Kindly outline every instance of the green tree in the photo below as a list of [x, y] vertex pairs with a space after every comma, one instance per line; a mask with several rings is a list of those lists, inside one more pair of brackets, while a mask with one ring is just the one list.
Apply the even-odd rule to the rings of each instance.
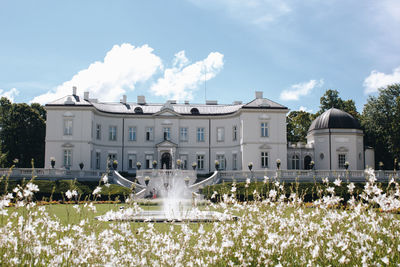
[[3, 167], [12, 166], [14, 158], [19, 160], [18, 167], [31, 167], [31, 160], [34, 159], [36, 167], [44, 167], [45, 136], [45, 109], [38, 104], [33, 104], [30, 106], [26, 104], [11, 104], [7, 99], [3, 98], [0, 101], [0, 117], [1, 130], [0, 134], [1, 142], [1, 153], [6, 155], [6, 159], [3, 163]]
[[378, 96], [370, 96], [365, 105], [361, 118], [361, 122], [364, 129], [366, 145], [372, 146], [375, 150], [375, 161], [376, 167], [378, 162], [382, 161], [386, 169], [392, 169], [395, 158], [400, 159], [400, 84], [393, 84], [381, 89], [380, 87]]
[[304, 111], [291, 111], [287, 117], [287, 141], [290, 142], [306, 142], [306, 139], [307, 133], [312, 121], [312, 114], [309, 113]]
[[320, 99], [320, 110], [315, 114], [315, 118], [316, 117], [320, 115], [327, 110], [331, 108], [336, 108], [344, 111], [350, 114], [355, 118], [359, 120], [360, 120], [360, 116], [356, 109], [355, 102], [352, 100], [343, 100], [343, 99], [339, 97], [339, 92], [336, 90], [334, 90], [328, 89]]

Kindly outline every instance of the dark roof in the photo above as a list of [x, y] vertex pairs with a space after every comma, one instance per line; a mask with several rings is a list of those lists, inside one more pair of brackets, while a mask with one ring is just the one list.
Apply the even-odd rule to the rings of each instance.
[[348, 113], [341, 110], [335, 108], [331, 108], [316, 118], [312, 123], [308, 131], [316, 130], [321, 129], [360, 129], [360, 125], [358, 121], [352, 116]]

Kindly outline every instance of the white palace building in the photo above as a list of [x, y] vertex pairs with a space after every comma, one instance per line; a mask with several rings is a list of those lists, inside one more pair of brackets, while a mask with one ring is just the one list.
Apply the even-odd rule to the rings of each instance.
[[254, 101], [244, 104], [239, 101], [229, 104], [219, 104], [215, 101], [208, 101], [204, 104], [180, 103], [170, 100], [163, 104], [147, 103], [144, 96], [138, 96], [136, 102], [127, 102], [126, 96], [118, 103], [102, 103], [88, 97], [89, 93], [85, 92], [83, 98], [77, 95], [75, 86], [73, 93], [46, 105], [47, 115], [45, 168], [50, 168], [50, 157], [55, 158], [55, 167], [79, 171], [81, 162], [84, 170], [106, 170], [108, 159], [118, 160], [118, 170], [132, 173], [136, 173], [136, 163], [140, 162], [143, 169], [151, 169], [153, 160], [158, 162], [158, 167], [171, 169], [178, 158], [182, 161], [184, 168], [191, 169], [191, 165], [195, 162], [200, 173], [208, 173], [214, 171], [214, 161], [219, 160], [221, 170], [247, 170], [249, 161], [253, 163], [253, 170], [277, 169], [276, 159], [281, 160], [281, 169], [309, 169], [311, 162], [315, 162], [314, 169], [329, 170], [343, 169], [347, 161], [351, 170], [362, 170], [366, 165], [373, 166], [374, 157], [372, 149], [364, 149], [363, 140], [363, 133], [358, 122], [349, 114], [336, 109], [331, 109], [325, 112], [312, 123], [307, 136], [307, 144], [291, 144], [286, 141], [286, 116], [288, 108], [263, 97], [263, 92], [256, 92]]

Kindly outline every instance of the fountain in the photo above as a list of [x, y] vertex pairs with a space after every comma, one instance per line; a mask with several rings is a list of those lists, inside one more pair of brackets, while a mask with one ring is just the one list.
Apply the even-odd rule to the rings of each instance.
[[[209, 177], [198, 183], [195, 183], [196, 179], [196, 175], [195, 171], [182, 170], [178, 159], [177, 169], [146, 170], [140, 171], [137, 177], [139, 184], [135, 183], [135, 187], [140, 191], [133, 196], [136, 198], [141, 198], [152, 193], [162, 200], [162, 210], [134, 212], [130, 210], [124, 213], [124, 209], [114, 216], [111, 216], [111, 213], [103, 216], [99, 216], [98, 219], [103, 220], [117, 220], [143, 222], [179, 222], [183, 221], [196, 222], [222, 221], [235, 219], [237, 218], [223, 213], [212, 211], [203, 211], [198, 209], [196, 204], [201, 195], [195, 192], [201, 187], [217, 182], [217, 170]], [[116, 170], [114, 176], [114, 182], [126, 185], [127, 180], [120, 175]]]

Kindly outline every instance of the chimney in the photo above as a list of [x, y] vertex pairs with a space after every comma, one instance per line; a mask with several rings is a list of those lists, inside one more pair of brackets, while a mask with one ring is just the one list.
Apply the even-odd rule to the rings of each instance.
[[120, 102], [121, 102], [121, 103], [126, 105], [127, 101], [127, 96], [125, 95], [123, 95], [123, 97]]
[[217, 105], [218, 103], [218, 101], [216, 100], [206, 100], [206, 105]]
[[255, 94], [256, 99], [262, 99], [263, 97], [263, 92], [261, 91], [256, 91]]
[[89, 101], [89, 92], [85, 91], [87, 92], [84, 92], [84, 100]]
[[77, 87], [75, 86], [72, 87], [73, 91], [73, 92], [74, 97], [77, 93]]
[[145, 97], [146, 96], [141, 95], [139, 96], [137, 96], [137, 104], [141, 105], [145, 105], [146, 104]]

